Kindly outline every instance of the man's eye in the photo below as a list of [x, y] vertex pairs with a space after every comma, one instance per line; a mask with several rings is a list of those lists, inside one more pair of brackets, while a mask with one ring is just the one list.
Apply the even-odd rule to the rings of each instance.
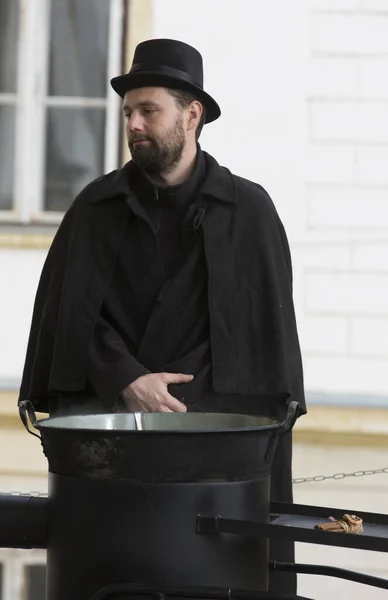
[[130, 119], [131, 115], [130, 113], [125, 113], [124, 115], [126, 120]]
[[156, 111], [154, 110], [156, 109], [146, 109], [144, 110], [145, 114], [150, 114]]

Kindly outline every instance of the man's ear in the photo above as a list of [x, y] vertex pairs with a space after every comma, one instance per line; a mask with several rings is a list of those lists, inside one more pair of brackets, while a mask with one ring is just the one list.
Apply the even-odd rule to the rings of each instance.
[[202, 104], [198, 101], [194, 101], [188, 106], [187, 121], [187, 126], [188, 130], [192, 130], [196, 131], [200, 121], [203, 111]]

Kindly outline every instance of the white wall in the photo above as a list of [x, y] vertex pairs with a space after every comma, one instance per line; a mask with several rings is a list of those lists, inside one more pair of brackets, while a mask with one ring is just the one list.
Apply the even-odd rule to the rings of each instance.
[[303, 317], [301, 321], [301, 333], [306, 359], [306, 382], [310, 387], [387, 395], [388, 386], [386, 333], [388, 328], [388, 178], [386, 165], [388, 156], [388, 35], [388, 1], [323, 2], [314, 2], [315, 8], [311, 14], [311, 33], [310, 68], [312, 73], [307, 90], [307, 109], [309, 116], [309, 158], [306, 176], [306, 238], [317, 242], [313, 245], [328, 258], [326, 263], [306, 264], [306, 254], [312, 246], [302, 244], [296, 248], [296, 259], [303, 269], [300, 282], [303, 299]]
[[0, 305], [0, 387], [9, 387], [9, 382], [19, 382], [23, 366], [35, 294], [40, 274], [47, 251], [39, 250], [17, 250], [0, 248], [0, 280], [1, 284]]

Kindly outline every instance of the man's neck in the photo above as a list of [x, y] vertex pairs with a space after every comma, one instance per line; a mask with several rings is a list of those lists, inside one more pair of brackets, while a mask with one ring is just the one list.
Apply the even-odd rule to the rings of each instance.
[[197, 153], [197, 145], [192, 146], [194, 147], [186, 148], [183, 153], [180, 162], [169, 172], [165, 173], [161, 173], [158, 175], [151, 175], [150, 178], [153, 183], [159, 186], [173, 186], [181, 184], [189, 180], [195, 168]]

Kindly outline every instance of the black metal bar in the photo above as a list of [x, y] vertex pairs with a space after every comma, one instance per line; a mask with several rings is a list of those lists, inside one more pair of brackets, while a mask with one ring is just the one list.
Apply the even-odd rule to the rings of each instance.
[[347, 580], [384, 589], [388, 589], [388, 580], [381, 578], [353, 571], [330, 566], [295, 563], [285, 563], [274, 561], [269, 564], [270, 569], [274, 571], [289, 572], [304, 574], [320, 575], [338, 578]]
[[[102, 589], [89, 600], [111, 600], [115, 594], [120, 594], [127, 593], [133, 595], [151, 595], [160, 600], [164, 597], [172, 597], [197, 598], [213, 600], [272, 600], [290, 600], [290, 595], [279, 595], [268, 592], [224, 588], [208, 587], [154, 587], [137, 584], [113, 584]], [[312, 600], [307, 598], [299, 596], [292, 596], [292, 600]]]
[[276, 524], [276, 521], [271, 523], [260, 523], [249, 521], [232, 519], [228, 519], [221, 517], [207, 517], [199, 515], [196, 522], [196, 533], [203, 534], [213, 535], [221, 533], [236, 534], [248, 537], [262, 537], [333, 546], [384, 552], [388, 552], [388, 538], [363, 535], [351, 535], [337, 532], [335, 533], [299, 527], [288, 525]]
[[5, 548], [21, 548], [25, 549], [40, 548], [47, 548], [48, 528], [48, 498], [30, 496], [0, 495], [0, 547]]
[[355, 514], [363, 519], [364, 523], [388, 526], [388, 514], [374, 513], [369, 513], [347, 508], [343, 509], [327, 507], [293, 504], [277, 502], [270, 502], [270, 512], [272, 516], [285, 515], [291, 515], [308, 516], [320, 518], [327, 518], [330, 516], [341, 517], [345, 514]]

